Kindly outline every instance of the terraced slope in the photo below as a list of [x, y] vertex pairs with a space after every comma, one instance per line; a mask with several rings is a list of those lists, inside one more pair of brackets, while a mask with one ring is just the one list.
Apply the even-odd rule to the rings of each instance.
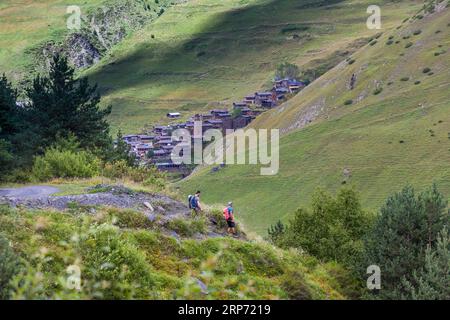
[[[308, 204], [311, 194], [317, 186], [336, 191], [343, 185], [343, 181], [354, 186], [360, 192], [365, 206], [375, 210], [387, 195], [409, 183], [420, 189], [434, 181], [446, 194], [450, 196], [450, 89], [450, 10], [446, 2], [442, 1], [433, 14], [420, 13], [413, 19], [404, 22], [398, 29], [386, 30], [382, 36], [353, 55], [351, 60], [342, 63], [319, 79], [290, 102], [278, 109], [264, 115], [253, 124], [259, 128], [280, 128], [284, 134], [281, 140], [280, 153], [280, 173], [272, 177], [259, 176], [259, 168], [248, 166], [230, 166], [213, 174], [208, 167], [203, 169], [181, 184], [182, 189], [189, 191], [194, 188], [204, 190], [203, 197], [206, 202], [221, 203], [232, 199], [249, 228], [264, 233], [269, 225], [280, 218], [287, 219], [297, 207]], [[353, 73], [357, 76], [353, 91], [348, 87]], [[347, 173], [348, 178], [344, 178], [344, 168]]]

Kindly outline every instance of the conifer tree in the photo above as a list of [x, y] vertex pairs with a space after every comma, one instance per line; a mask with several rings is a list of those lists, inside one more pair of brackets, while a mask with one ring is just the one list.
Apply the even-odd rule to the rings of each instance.
[[380, 215], [366, 240], [366, 249], [365, 264], [363, 269], [370, 265], [378, 265], [382, 273], [382, 290], [376, 293], [379, 298], [392, 299], [401, 298], [407, 291], [403, 284], [407, 282], [414, 283], [413, 275], [415, 271], [420, 270], [425, 264], [425, 254], [427, 247], [435, 247], [437, 235], [444, 227], [448, 220], [448, 213], [445, 209], [447, 205], [435, 185], [416, 197], [413, 187], [408, 186], [401, 191], [388, 198], [387, 202], [381, 209]]
[[130, 146], [125, 142], [123, 138], [122, 132], [119, 128], [116, 139], [116, 143], [115, 145], [110, 152], [107, 160], [110, 162], [114, 162], [118, 161], [123, 160], [127, 163], [128, 166], [135, 166], [136, 164], [136, 157], [130, 153]]
[[18, 109], [16, 104], [17, 96], [17, 92], [13, 89], [12, 85], [8, 81], [4, 74], [0, 79], [0, 126], [1, 130], [0, 133], [0, 138], [10, 140], [12, 135], [13, 135], [17, 132], [19, 126], [18, 122], [20, 118], [18, 115]]
[[285, 231], [285, 227], [281, 220], [278, 220], [276, 224], [271, 226], [270, 227], [268, 230], [268, 234], [270, 239], [274, 244], [278, 244], [278, 241], [280, 241], [284, 235]]
[[76, 79], [74, 75], [74, 69], [69, 66], [65, 57], [55, 56], [51, 65], [48, 76], [38, 76], [34, 79], [32, 87], [26, 91], [31, 104], [27, 108], [27, 117], [31, 131], [39, 137], [39, 144], [33, 149], [44, 149], [52, 144], [57, 136], [67, 137], [72, 133], [80, 143], [81, 147], [87, 149], [106, 149], [112, 144], [109, 135], [109, 126], [105, 117], [111, 113], [111, 107], [99, 109], [100, 96], [96, 93], [97, 85], [90, 86], [87, 78]]
[[450, 300], [450, 237], [447, 227], [440, 234], [437, 240], [436, 250], [429, 246], [427, 249], [425, 257], [425, 265], [423, 269], [414, 273], [413, 281], [410, 282], [405, 279], [405, 286], [408, 293], [402, 298], [420, 300]]

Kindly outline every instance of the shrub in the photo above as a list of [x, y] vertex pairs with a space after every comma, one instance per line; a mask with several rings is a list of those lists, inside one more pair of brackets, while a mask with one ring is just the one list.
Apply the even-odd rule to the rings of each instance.
[[271, 225], [268, 229], [268, 237], [271, 242], [277, 244], [275, 243], [279, 243], [285, 235], [286, 230], [286, 226], [280, 221], [282, 220], [278, 220], [278, 221], [275, 225]]
[[281, 287], [285, 290], [288, 295], [289, 299], [296, 300], [311, 300], [312, 297], [307, 284], [304, 276], [302, 272], [298, 270], [294, 270], [292, 271], [288, 271], [281, 279]]
[[362, 295], [364, 290], [364, 286], [359, 279], [355, 277], [355, 273], [353, 269], [349, 269], [338, 263], [333, 261], [326, 263], [325, 268], [336, 282], [342, 293], [347, 297], [354, 300], [360, 299]]
[[209, 217], [218, 228], [221, 229], [227, 228], [227, 224], [224, 218], [223, 213], [221, 210], [215, 209], [213, 210], [211, 210], [208, 214]]
[[409, 81], [409, 77], [402, 77], [400, 80], [404, 82]]
[[171, 230], [182, 236], [192, 236], [194, 233], [194, 229], [193, 231], [189, 223], [185, 220], [187, 219], [180, 218], [176, 218], [168, 221], [165, 225], [166, 228]]
[[31, 182], [32, 179], [30, 169], [26, 168], [17, 168], [13, 169], [4, 176], [4, 181], [22, 183], [26, 183]]
[[405, 46], [405, 48], [409, 48], [414, 44], [412, 42], [408, 42]]
[[146, 216], [141, 212], [130, 210], [126, 210], [110, 209], [108, 212], [109, 216], [113, 218], [115, 225], [121, 228], [143, 229], [147, 229], [152, 228], [153, 222]]
[[427, 67], [425, 68], [424, 68], [422, 72], [425, 73], [425, 74], [430, 72], [431, 70], [431, 69]]
[[349, 99], [350, 100], [346, 100], [344, 103], [344, 105], [349, 105], [353, 104], [353, 100]]
[[282, 247], [294, 247], [301, 248], [320, 259], [331, 260], [335, 260], [348, 265], [354, 265], [362, 252], [362, 238], [371, 222], [370, 216], [362, 210], [360, 202], [356, 193], [350, 189], [342, 189], [335, 198], [321, 190], [316, 191], [312, 200], [312, 211], [301, 208], [297, 210], [293, 218], [289, 223], [285, 232], [277, 236], [275, 243]]
[[116, 161], [112, 163], [106, 163], [102, 170], [102, 175], [108, 178], [113, 179], [121, 179], [127, 176], [129, 168], [129, 167], [126, 162], [127, 161], [121, 160], [120, 161]]
[[417, 30], [413, 32], [413, 35], [419, 35], [423, 32], [421, 30]]
[[82, 259], [84, 263], [83, 271], [84, 277], [91, 280], [92, 283], [107, 283], [107, 286], [100, 286], [93, 292], [104, 299], [115, 299], [148, 298], [150, 290], [155, 289], [155, 280], [147, 263], [145, 254], [119, 234], [117, 230], [107, 225], [102, 225], [97, 227], [92, 227], [80, 244], [80, 251]]
[[129, 168], [128, 173], [129, 178], [135, 182], [144, 182], [145, 185], [147, 183], [152, 185], [151, 178], [156, 177], [164, 177], [164, 173], [163, 173], [156, 168], [152, 166], [148, 167], [141, 166], [139, 167], [133, 168]]
[[98, 175], [101, 161], [89, 152], [85, 151], [62, 150], [57, 147], [49, 147], [43, 156], [36, 157], [33, 165], [32, 172], [33, 177], [40, 181], [45, 181], [54, 178], [86, 178]]
[[283, 62], [285, 63], [281, 63], [277, 66], [276, 75], [277, 77], [282, 78], [292, 78], [290, 79], [297, 78], [300, 74], [300, 70], [298, 66], [294, 64], [287, 62]]
[[13, 277], [19, 272], [19, 259], [15, 254], [10, 246], [9, 242], [4, 236], [0, 234], [0, 300], [4, 300], [9, 298], [11, 287], [10, 282]]
[[374, 40], [369, 43], [372, 47], [373, 46], [378, 43], [377, 42], [376, 40], [375, 40]]
[[386, 43], [386, 45], [391, 45], [395, 42], [392, 40], [388, 40]]
[[354, 64], [356, 60], [354, 59], [350, 59], [348, 62], [349, 66], [350, 65]]
[[113, 179], [122, 179], [127, 178], [137, 183], [141, 183], [145, 186], [154, 186], [160, 189], [164, 188], [167, 182], [167, 178], [165, 173], [160, 171], [156, 168], [152, 166], [148, 167], [141, 166], [137, 167], [129, 167], [125, 160], [120, 160], [113, 163], [106, 163], [101, 173], [106, 177]]
[[190, 227], [193, 233], [198, 233], [205, 234], [207, 231], [207, 225], [206, 220], [202, 217], [199, 218], [191, 220]]
[[381, 87], [377, 88], [376, 88], [373, 93], [375, 95], [376, 95], [380, 94], [383, 90], [383, 88]]
[[422, 84], [421, 83], [421, 81], [418, 80], [413, 83], [416, 85]]
[[282, 28], [281, 31], [282, 34], [293, 32], [303, 32], [309, 30], [310, 27], [305, 25], [289, 25], [287, 26]]
[[182, 236], [190, 237], [197, 233], [205, 234], [207, 231], [207, 223], [205, 217], [196, 217], [192, 219], [178, 218], [172, 219], [166, 222], [164, 226], [168, 229], [173, 231]]

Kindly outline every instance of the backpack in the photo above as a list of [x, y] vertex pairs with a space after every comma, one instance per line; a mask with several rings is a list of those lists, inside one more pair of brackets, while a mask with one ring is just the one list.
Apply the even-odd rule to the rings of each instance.
[[192, 197], [191, 195], [190, 202], [190, 208], [193, 209], [198, 208], [198, 201], [196, 196], [194, 194]]
[[228, 209], [228, 207], [226, 207], [223, 209], [223, 213], [225, 220], [229, 220], [231, 217], [230, 213]]
[[192, 195], [188, 195], [188, 203], [189, 209], [192, 209], [192, 207], [191, 203], [192, 199], [194, 196]]

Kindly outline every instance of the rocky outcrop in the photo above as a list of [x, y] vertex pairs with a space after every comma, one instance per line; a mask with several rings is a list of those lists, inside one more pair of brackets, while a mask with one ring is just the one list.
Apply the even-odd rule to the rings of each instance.
[[99, 51], [86, 37], [79, 33], [74, 33], [67, 38], [64, 51], [65, 51], [70, 62], [77, 68], [85, 68], [90, 66], [96, 63], [100, 60], [101, 56]]
[[[59, 210], [64, 210], [69, 208], [74, 204], [81, 206], [104, 206], [128, 209], [134, 209], [139, 211], [159, 213], [168, 216], [182, 216], [190, 213], [189, 208], [184, 204], [180, 202], [163, 195], [140, 192], [135, 192], [129, 189], [118, 186], [99, 186], [94, 189], [87, 190], [88, 194], [60, 196], [55, 196], [47, 195], [31, 197], [13, 196], [0, 196], [0, 204], [6, 204], [15, 207], [25, 207], [31, 209], [38, 209], [53, 208]], [[152, 205], [150, 210], [148, 204]]]
[[110, 0], [100, 7], [92, 10], [86, 13], [82, 12], [82, 18], [81, 29], [66, 35], [63, 40], [46, 42], [38, 48], [31, 50], [35, 55], [37, 62], [35, 66], [36, 71], [38, 72], [48, 69], [50, 62], [55, 54], [63, 54], [67, 56], [70, 63], [78, 69], [87, 68], [97, 63], [106, 52], [121, 41], [129, 34], [134, 31], [138, 30], [148, 23], [154, 20], [164, 13], [167, 7], [181, 1], [161, 0], [156, 1], [150, 0]]

